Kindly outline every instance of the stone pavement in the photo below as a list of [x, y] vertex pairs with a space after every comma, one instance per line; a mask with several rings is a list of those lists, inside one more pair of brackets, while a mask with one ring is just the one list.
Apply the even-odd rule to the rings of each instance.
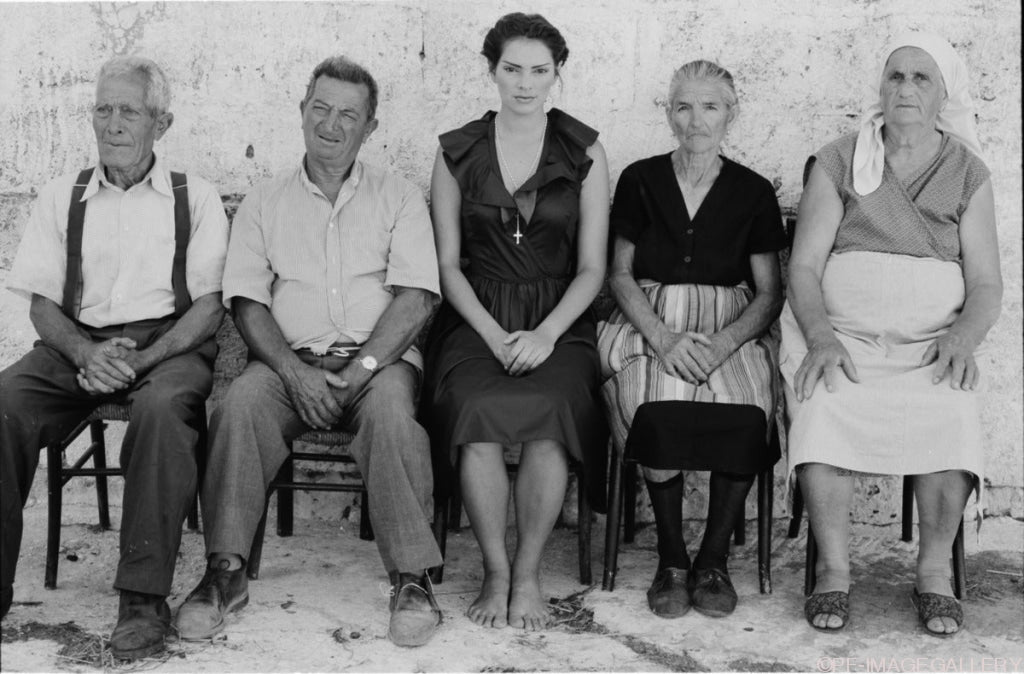
[[[980, 538], [967, 535], [968, 591], [965, 631], [949, 640], [927, 636], [919, 627], [910, 602], [915, 544], [899, 542], [898, 526], [853, 525], [854, 581], [851, 624], [840, 634], [822, 634], [810, 628], [802, 619], [802, 582], [806, 524], [799, 539], [785, 539], [785, 520], [775, 520], [773, 545], [773, 595], [757, 593], [755, 522], [748, 522], [747, 545], [735, 549], [729, 564], [741, 601], [733, 617], [716, 620], [692, 612], [677, 620], [658, 619], [646, 609], [645, 594], [656, 564], [653, 526], [640, 530], [635, 543], [621, 547], [617, 589], [611, 593], [600, 590], [604, 517], [595, 519], [593, 554], [595, 587], [580, 586], [576, 574], [576, 530], [558, 528], [549, 546], [544, 586], [560, 624], [545, 633], [475, 627], [463, 614], [478, 589], [481, 575], [479, 552], [468, 528], [449, 536], [445, 581], [436, 588], [446, 621], [432, 642], [419, 649], [399, 649], [386, 640], [387, 615], [386, 580], [373, 544], [359, 540], [357, 515], [351, 520], [298, 520], [293, 538], [278, 538], [270, 521], [260, 580], [250, 583], [251, 604], [229, 620], [227, 629], [210, 643], [172, 643], [167, 657], [116, 668], [167, 671], [477, 671], [500, 672], [535, 671], [1024, 671], [1024, 596], [1020, 574], [1024, 557], [1024, 523], [1007, 518], [986, 519]], [[85, 488], [68, 489], [57, 590], [43, 589], [46, 503], [42, 470], [26, 513], [26, 532], [12, 612], [3, 623], [2, 671], [91, 671], [103, 665], [67, 658], [69, 643], [88, 635], [108, 636], [114, 624], [117, 600], [111, 586], [117, 555], [118, 507], [113, 510], [114, 531], [96, 531], [93, 495]], [[186, 531], [170, 604], [175, 609], [202, 574], [202, 534]], [[690, 524], [687, 540], [697, 541], [700, 531]]]

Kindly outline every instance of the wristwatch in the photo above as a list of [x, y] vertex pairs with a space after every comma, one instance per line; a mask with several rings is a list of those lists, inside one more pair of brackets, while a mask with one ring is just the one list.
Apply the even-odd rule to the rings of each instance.
[[365, 369], [371, 373], [375, 372], [379, 366], [377, 359], [372, 356], [368, 356], [358, 359], [358, 363]]

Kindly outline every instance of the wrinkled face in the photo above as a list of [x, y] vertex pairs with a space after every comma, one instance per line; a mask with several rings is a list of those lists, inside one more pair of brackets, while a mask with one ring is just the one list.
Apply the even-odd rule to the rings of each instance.
[[924, 50], [914, 47], [903, 47], [893, 52], [886, 63], [880, 87], [880, 98], [885, 123], [896, 126], [909, 125], [921, 125], [934, 127], [936, 119], [946, 100], [946, 91], [941, 72], [933, 58]]
[[105, 78], [98, 83], [92, 122], [97, 142], [100, 161], [106, 167], [122, 171], [143, 170], [148, 166], [155, 140], [160, 139], [169, 126], [171, 117], [167, 112], [155, 118], [144, 104], [145, 80], [141, 75], [126, 75]]
[[723, 85], [718, 82], [706, 80], [683, 80], [675, 88], [667, 109], [668, 122], [681, 148], [686, 152], [693, 153], [717, 152], [726, 134], [729, 124], [735, 116], [734, 109], [727, 104]]
[[369, 89], [366, 85], [346, 82], [327, 76], [321, 76], [316, 80], [311, 97], [300, 106], [302, 117], [302, 125], [307, 157], [328, 165], [343, 168], [353, 163], [362, 144], [377, 127], [377, 120], [368, 118]]
[[526, 38], [516, 38], [506, 42], [498, 63], [491, 76], [497, 86], [503, 107], [519, 113], [528, 113], [543, 105], [556, 79], [557, 72], [550, 49], [542, 41]]

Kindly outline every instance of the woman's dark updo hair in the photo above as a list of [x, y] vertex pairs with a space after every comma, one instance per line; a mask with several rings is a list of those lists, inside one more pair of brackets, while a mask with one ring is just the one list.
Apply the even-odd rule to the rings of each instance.
[[486, 35], [481, 53], [487, 58], [490, 72], [494, 73], [506, 43], [511, 39], [524, 38], [538, 40], [544, 43], [551, 53], [557, 70], [565, 63], [569, 53], [565, 40], [559, 31], [540, 14], [527, 14], [516, 12], [501, 17]]

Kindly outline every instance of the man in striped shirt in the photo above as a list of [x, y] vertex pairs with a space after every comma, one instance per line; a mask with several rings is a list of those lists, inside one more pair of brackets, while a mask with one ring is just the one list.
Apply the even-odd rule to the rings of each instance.
[[420, 190], [410, 182], [356, 160], [359, 149], [376, 128], [377, 85], [367, 70], [343, 57], [333, 57], [316, 66], [300, 107], [306, 152], [300, 166], [255, 187], [244, 199], [234, 220], [224, 278], [224, 298], [249, 349], [250, 361], [211, 420], [211, 447], [202, 495], [208, 559], [208, 572], [180, 609], [176, 624], [183, 639], [205, 639], [223, 629], [224, 615], [249, 601], [244, 563], [263, 511], [267, 487], [289, 452], [288, 442], [306, 430], [343, 426], [356, 434], [349, 448], [356, 460], [373, 504], [370, 516], [378, 548], [393, 585], [389, 638], [398, 645], [414, 646], [426, 643], [442, 620], [425, 570], [443, 562], [427, 521], [432, 485], [429, 440], [415, 418], [415, 394], [423, 361], [413, 343], [440, 297], [437, 264], [428, 210]]

